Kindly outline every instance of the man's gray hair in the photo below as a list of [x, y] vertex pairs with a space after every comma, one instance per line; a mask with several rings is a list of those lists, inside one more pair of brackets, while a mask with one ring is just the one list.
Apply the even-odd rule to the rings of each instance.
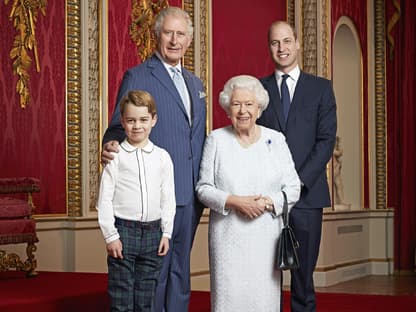
[[248, 75], [241, 75], [233, 77], [226, 82], [223, 89], [220, 93], [219, 98], [219, 102], [222, 108], [229, 114], [232, 95], [235, 89], [244, 89], [253, 92], [256, 99], [256, 101], [260, 108], [260, 112], [262, 112], [267, 108], [269, 101], [269, 97], [268, 93], [258, 79], [252, 76]]
[[190, 38], [193, 38], [193, 28], [192, 21], [188, 13], [185, 11], [177, 7], [168, 7], [160, 11], [160, 12], [156, 18], [153, 28], [156, 38], [160, 38], [161, 28], [166, 17], [170, 15], [183, 18], [185, 19], [188, 27], [188, 34]]

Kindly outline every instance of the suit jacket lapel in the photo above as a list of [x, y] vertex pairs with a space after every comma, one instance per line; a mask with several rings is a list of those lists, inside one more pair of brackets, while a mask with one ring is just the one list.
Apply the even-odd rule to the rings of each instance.
[[191, 108], [191, 113], [192, 125], [196, 124], [198, 120], [197, 121], [200, 112], [196, 110], [201, 106], [197, 105], [196, 105], [200, 100], [198, 97], [200, 96], [199, 91], [195, 89], [195, 85], [192, 80], [192, 77], [190, 72], [184, 68], [182, 68], [183, 75], [185, 80], [190, 97], [191, 103], [190, 102]]
[[287, 129], [289, 125], [295, 123], [298, 108], [301, 106], [303, 100], [303, 96], [304, 92], [303, 93], [304, 88], [305, 76], [301, 70], [301, 72], [299, 78], [296, 84], [295, 90], [291, 103], [290, 109], [286, 126]]
[[286, 127], [284, 117], [283, 108], [280, 99], [280, 93], [279, 91], [275, 75], [274, 73], [265, 81], [266, 83], [266, 89], [269, 90], [270, 97], [270, 101], [269, 105], [271, 105], [271, 109], [272, 108], [277, 120], [278, 120], [279, 124], [281, 130], [284, 131]]
[[178, 105], [185, 115], [187, 115], [186, 110], [183, 103], [178, 91], [177, 90], [172, 79], [164, 66], [157, 56], [153, 55], [149, 61], [148, 66], [152, 68], [151, 71], [154, 77], [160, 81], [160, 82], [172, 96], [174, 100], [174, 102]]

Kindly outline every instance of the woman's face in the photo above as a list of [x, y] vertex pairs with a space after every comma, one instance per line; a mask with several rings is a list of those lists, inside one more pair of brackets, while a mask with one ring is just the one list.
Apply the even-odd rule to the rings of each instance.
[[233, 90], [233, 91], [230, 103], [230, 118], [233, 126], [238, 132], [245, 131], [249, 131], [255, 127], [256, 121], [260, 113], [260, 109], [257, 103], [254, 92], [250, 90], [237, 88]]

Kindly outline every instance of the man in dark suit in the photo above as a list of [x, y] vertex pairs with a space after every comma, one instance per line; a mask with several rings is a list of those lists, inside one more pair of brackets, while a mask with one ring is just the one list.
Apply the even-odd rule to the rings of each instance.
[[302, 183], [302, 189], [300, 199], [290, 213], [290, 221], [300, 245], [299, 251], [300, 269], [291, 271], [291, 310], [300, 312], [316, 311], [315, 293], [313, 279], [313, 273], [319, 253], [321, 234], [323, 208], [331, 205], [326, 173], [326, 166], [331, 157], [333, 151], [337, 127], [335, 98], [330, 81], [302, 72], [299, 68], [297, 60], [297, 53], [300, 46], [294, 29], [287, 22], [277, 21], [270, 26], [268, 35], [270, 52], [276, 68], [273, 74], [260, 79], [270, 96], [270, 103], [258, 121], [261, 125], [278, 130], [284, 134], [295, 164], [297, 171]]
[[[190, 294], [190, 252], [194, 235], [202, 212], [202, 207], [196, 200], [194, 193], [195, 186], [198, 178], [200, 162], [206, 132], [206, 112], [204, 88], [201, 81], [194, 75], [181, 66], [181, 60], [190, 44], [192, 39], [193, 28], [189, 15], [184, 11], [175, 7], [170, 7], [161, 11], [156, 20], [154, 28], [157, 42], [157, 52], [143, 63], [126, 71], [118, 93], [117, 102], [110, 124], [104, 135], [102, 159], [104, 163], [112, 160], [110, 151], [118, 151], [118, 143], [123, 140], [125, 135], [120, 123], [119, 101], [130, 90], [144, 90], [149, 92], [156, 100], [158, 120], [149, 137], [152, 142], [168, 151], [173, 161], [175, 178], [176, 212], [173, 234], [170, 243], [170, 250], [165, 259], [158, 283], [154, 311], [184, 312], [188, 310]], [[176, 77], [181, 80], [182, 86], [177, 87], [174, 81]]]

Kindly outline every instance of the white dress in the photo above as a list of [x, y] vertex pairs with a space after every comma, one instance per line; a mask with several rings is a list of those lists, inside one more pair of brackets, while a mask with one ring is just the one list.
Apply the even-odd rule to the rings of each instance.
[[[282, 217], [283, 196], [281, 190], [286, 192], [290, 208], [296, 203], [300, 193], [300, 182], [290, 153], [283, 134], [261, 126], [261, 138], [247, 148], [242, 147], [238, 142], [231, 127], [214, 130], [206, 140], [197, 187], [197, 193], [200, 200], [211, 209], [209, 227], [209, 247], [211, 286], [211, 310], [217, 312], [269, 312], [275, 312], [280, 310], [281, 272], [274, 269], [275, 248], [282, 226]], [[278, 218], [267, 212], [255, 219], [250, 220], [225, 207], [226, 198], [231, 194], [238, 195], [256, 195], [271, 196]]]

